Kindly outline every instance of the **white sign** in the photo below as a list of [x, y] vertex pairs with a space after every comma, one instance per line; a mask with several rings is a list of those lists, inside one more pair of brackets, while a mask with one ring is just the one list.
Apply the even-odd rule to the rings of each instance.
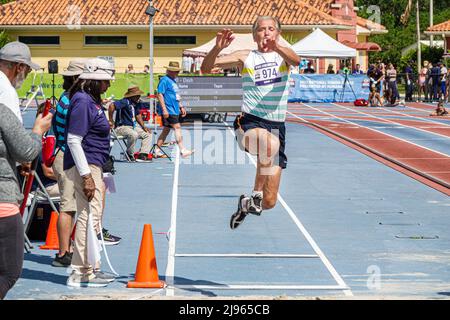
[[115, 67], [115, 60], [113, 56], [99, 56], [96, 58], [102, 59], [107, 61], [111, 64], [114, 69]]

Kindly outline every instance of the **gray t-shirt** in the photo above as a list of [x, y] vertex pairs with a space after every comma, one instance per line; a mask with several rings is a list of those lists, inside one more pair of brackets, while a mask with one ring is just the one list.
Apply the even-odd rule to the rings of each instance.
[[14, 203], [19, 204], [23, 197], [20, 191], [17, 177], [16, 162], [22, 163], [33, 161], [40, 153], [42, 144], [40, 136], [34, 133], [27, 132], [15, 114], [9, 108], [0, 103], [0, 193], [0, 203]]

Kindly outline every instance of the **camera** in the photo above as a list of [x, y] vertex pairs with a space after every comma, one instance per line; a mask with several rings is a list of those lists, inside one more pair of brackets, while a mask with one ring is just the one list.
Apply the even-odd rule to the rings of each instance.
[[48, 62], [48, 72], [51, 74], [57, 74], [58, 72], [58, 60], [51, 60], [49, 61]]

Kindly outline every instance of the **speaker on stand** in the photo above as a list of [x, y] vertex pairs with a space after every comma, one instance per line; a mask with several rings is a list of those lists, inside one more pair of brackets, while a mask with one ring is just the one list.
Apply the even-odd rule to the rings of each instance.
[[51, 98], [53, 106], [54, 108], [56, 105], [56, 100], [57, 100], [55, 96], [55, 74], [59, 73], [58, 72], [58, 60], [51, 60], [49, 61], [48, 62], [48, 70], [49, 74], [52, 74], [52, 96]]

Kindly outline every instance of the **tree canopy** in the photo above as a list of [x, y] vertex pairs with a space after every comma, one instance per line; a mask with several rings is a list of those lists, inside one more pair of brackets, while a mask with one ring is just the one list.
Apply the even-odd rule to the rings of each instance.
[[[376, 2], [376, 4], [380, 9], [381, 24], [385, 26], [389, 31], [389, 33], [370, 37], [370, 41], [378, 43], [382, 48], [381, 52], [371, 53], [370, 60], [375, 61], [380, 60], [400, 65], [402, 64], [401, 50], [406, 47], [417, 42], [416, 19], [416, 0], [413, 0], [413, 4], [408, 21], [405, 25], [401, 23], [401, 17], [407, 6], [409, 0], [355, 0], [356, 5], [362, 7], [358, 14], [363, 17], [368, 18], [374, 13], [367, 9]], [[434, 0], [434, 25], [450, 20], [450, 0]], [[421, 41], [430, 37], [424, 34], [430, 23], [430, 0], [419, 0], [420, 20], [420, 29], [422, 33]], [[426, 53], [434, 50], [424, 50], [425, 56], [422, 58], [427, 58]], [[435, 40], [441, 40], [441, 37], [435, 35]], [[415, 57], [411, 57], [415, 61]]]

